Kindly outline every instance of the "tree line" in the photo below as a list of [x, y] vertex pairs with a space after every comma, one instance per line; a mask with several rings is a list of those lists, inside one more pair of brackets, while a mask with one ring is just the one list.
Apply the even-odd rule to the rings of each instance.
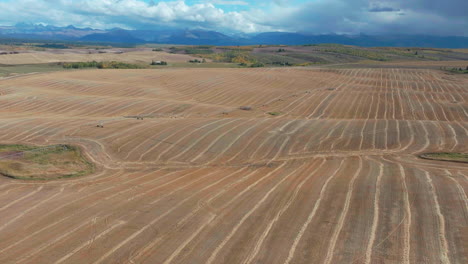
[[71, 69], [91, 68], [106, 69], [137, 69], [144, 68], [140, 65], [113, 61], [107, 62], [103, 62], [92, 61], [88, 62], [80, 62], [64, 63], [62, 68]]

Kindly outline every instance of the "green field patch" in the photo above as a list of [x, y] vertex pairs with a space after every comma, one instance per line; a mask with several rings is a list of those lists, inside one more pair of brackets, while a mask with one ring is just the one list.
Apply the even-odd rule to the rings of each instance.
[[433, 160], [448, 161], [466, 163], [468, 163], [468, 153], [425, 153], [427, 154], [422, 154], [418, 157], [425, 159]]
[[49, 72], [60, 71], [65, 70], [62, 65], [61, 65], [57, 63], [49, 63], [47, 64], [34, 64], [12, 65], [4, 65], [0, 64], [0, 77], [5, 77], [23, 74], [45, 72]]
[[0, 175], [14, 179], [27, 180], [49, 180], [67, 178], [78, 177], [90, 174], [94, 172], [94, 165], [85, 158], [78, 147], [60, 144], [61, 145], [41, 146], [19, 145], [0, 145]]

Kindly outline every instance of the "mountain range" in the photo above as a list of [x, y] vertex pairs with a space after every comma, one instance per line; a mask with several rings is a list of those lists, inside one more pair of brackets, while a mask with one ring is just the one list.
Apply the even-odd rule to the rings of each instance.
[[296, 45], [330, 43], [368, 47], [380, 46], [395, 47], [422, 47], [445, 48], [468, 48], [468, 37], [448, 36], [404, 35], [400, 34], [390, 35], [340, 35], [334, 34], [322, 35], [288, 32], [268, 32], [256, 34], [230, 35], [214, 31], [195, 29], [171, 29], [129, 30], [118, 28], [105, 30], [88, 28], [78, 28], [71, 25], [66, 27], [60, 27], [48, 25], [20, 23], [14, 26], [0, 26], [0, 38], [26, 39], [35, 40], [64, 41], [111, 43], [132, 44], [143, 44], [147, 43], [166, 44], [199, 45], [216, 45], [220, 46], [227, 45]]

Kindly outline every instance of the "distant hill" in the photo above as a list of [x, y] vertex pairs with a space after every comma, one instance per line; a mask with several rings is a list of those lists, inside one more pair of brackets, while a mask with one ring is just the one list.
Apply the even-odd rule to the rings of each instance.
[[333, 43], [347, 45], [352, 45], [366, 47], [422, 47], [445, 48], [464, 48], [468, 47], [468, 37], [462, 37], [451, 36], [445, 37], [434, 36], [412, 35], [392, 35], [380, 36], [358, 35], [310, 35], [295, 33], [269, 32], [271, 33], [262, 33], [252, 37], [249, 41], [256, 44], [273, 44], [296, 45], [310, 44]]
[[91, 34], [102, 33], [108, 32], [103, 30], [88, 28], [77, 28], [71, 25], [66, 27], [57, 27], [48, 25], [46, 26], [39, 24], [34, 24], [20, 23], [14, 26], [0, 26], [0, 37], [20, 38], [27, 39], [33, 39], [56, 40], [76, 40], [80, 38]]
[[361, 35], [337, 35], [333, 34], [325, 35], [313, 35], [300, 33], [282, 32], [267, 32], [254, 35], [230, 36], [216, 31], [196, 30], [165, 29], [147, 30], [129, 30], [119, 29], [103, 30], [88, 28], [79, 29], [73, 26], [60, 27], [21, 23], [10, 27], [0, 26], [0, 38], [18, 38], [52, 40], [119, 43], [134, 44], [152, 43], [169, 44], [196, 45], [258, 45], [262, 44], [271, 45], [296, 45], [330, 43], [368, 47], [384, 46], [391, 47], [422, 47], [445, 48], [468, 48], [468, 37], [446, 36], [448, 37], [432, 36], [410, 35], [383, 35], [379, 36]]
[[153, 42], [173, 44], [196, 45], [235, 45], [240, 44], [239, 40], [230, 37], [221, 33], [213, 31], [195, 30], [184, 30], [186, 31], [175, 32], [165, 38], [156, 38]]
[[120, 29], [116, 29], [118, 30], [113, 30], [109, 32], [103, 33], [96, 33], [84, 36], [85, 37], [79, 38], [80, 41], [91, 42], [103, 42], [122, 43], [135, 44], [144, 43], [145, 41], [141, 39], [136, 38], [128, 31]]

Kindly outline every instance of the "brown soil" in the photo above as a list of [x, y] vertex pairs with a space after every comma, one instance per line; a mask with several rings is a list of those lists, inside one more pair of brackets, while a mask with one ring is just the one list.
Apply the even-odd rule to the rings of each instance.
[[[0, 179], [0, 263], [308, 263], [468, 263], [465, 229], [468, 224], [468, 165], [419, 159], [415, 154], [434, 152], [466, 153], [468, 149], [468, 79], [458, 75], [448, 77], [439, 70], [390, 68], [380, 69], [308, 69], [304, 68], [270, 69], [168, 69], [161, 70], [92, 70], [35, 75], [0, 81], [0, 91], [9, 90], [6, 95], [0, 97], [0, 142], [7, 144], [72, 144], [82, 147], [86, 154], [102, 170], [87, 177], [41, 183]], [[250, 111], [239, 110], [240, 106], [252, 106]], [[280, 116], [270, 116], [267, 112], [279, 112]]]
[[0, 55], [0, 64], [14, 65], [23, 64], [41, 64], [45, 63], [68, 62], [106, 61], [118, 61], [130, 63], [140, 63], [149, 64], [153, 60], [158, 61], [158, 60], [170, 62], [185, 62], [195, 58], [191, 56], [180, 54], [171, 54], [164, 52], [154, 52], [149, 50], [137, 51], [130, 51], [122, 53], [112, 50], [107, 51], [104, 53], [99, 53], [95, 51], [83, 51], [79, 52], [72, 50], [66, 50], [62, 51], [50, 50], [52, 51], [36, 52], [28, 52], [16, 54]]

